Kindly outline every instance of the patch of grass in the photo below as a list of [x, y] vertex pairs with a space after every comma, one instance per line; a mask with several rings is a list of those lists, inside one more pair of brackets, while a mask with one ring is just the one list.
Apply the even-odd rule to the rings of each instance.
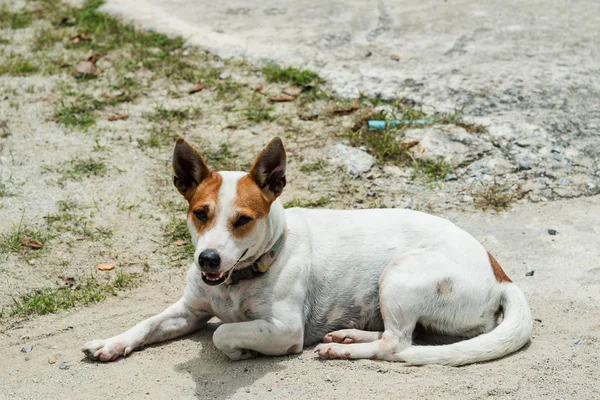
[[290, 83], [299, 86], [303, 86], [315, 81], [320, 81], [318, 74], [313, 71], [300, 69], [293, 67], [282, 68], [281, 66], [273, 63], [268, 63], [261, 69], [267, 81], [272, 82]]
[[54, 117], [58, 123], [70, 128], [76, 129], [86, 130], [95, 125], [96, 121], [94, 115], [95, 111], [103, 109], [106, 104], [102, 101], [95, 99], [88, 95], [81, 94], [76, 96], [76, 98], [68, 103], [63, 102], [55, 108]]
[[412, 160], [411, 156], [407, 149], [397, 140], [398, 130], [394, 128], [388, 128], [381, 130], [369, 130], [365, 128], [355, 132], [349, 132], [347, 136], [351, 144], [356, 147], [366, 146], [369, 152], [381, 162], [388, 162], [400, 163]]
[[4, 314], [11, 317], [26, 317], [32, 315], [42, 315], [56, 312], [60, 310], [65, 310], [77, 306], [100, 302], [104, 300], [110, 295], [116, 296], [117, 292], [130, 288], [135, 287], [140, 278], [140, 275], [119, 271], [112, 280], [104, 281], [99, 279], [92, 274], [74, 287], [44, 288], [25, 294], [13, 299], [13, 304]]
[[309, 173], [318, 171], [322, 171], [328, 164], [326, 160], [322, 159], [319, 159], [313, 162], [304, 164], [300, 167], [300, 171], [304, 173]]
[[8, 29], [15, 30], [24, 28], [29, 26], [32, 22], [33, 18], [32, 13], [25, 9], [21, 9], [17, 11], [10, 11], [6, 5], [2, 5], [0, 8], [0, 29]]
[[55, 44], [62, 41], [68, 34], [68, 32], [63, 30], [49, 29], [42, 29], [36, 33], [30, 45], [31, 50], [36, 52], [44, 50], [48, 50], [52, 48]]
[[243, 112], [243, 115], [250, 124], [256, 124], [260, 123], [264, 121], [273, 121], [274, 117], [271, 115], [271, 111], [273, 111], [273, 107], [258, 103], [250, 103], [247, 107]]
[[284, 208], [291, 208], [295, 207], [308, 208], [313, 208], [322, 207], [330, 203], [330, 199], [326, 197], [322, 197], [316, 200], [307, 200], [295, 198], [284, 203]]
[[101, 161], [96, 161], [91, 158], [87, 159], [88, 160], [82, 159], [70, 160], [71, 169], [67, 170], [67, 174], [74, 178], [96, 176], [104, 176], [107, 172], [107, 168], [105, 163]]
[[466, 105], [463, 105], [461, 108], [450, 113], [440, 114], [436, 114], [435, 119], [436, 123], [445, 124], [452, 124], [462, 128], [466, 130], [467, 132], [472, 133], [480, 134], [487, 133], [487, 128], [483, 125], [465, 121], [462, 118], [463, 112]]
[[216, 150], [211, 150], [203, 149], [202, 153], [205, 158], [207, 163], [211, 169], [222, 171], [229, 171], [244, 170], [250, 167], [249, 163], [244, 162], [242, 163], [239, 162], [239, 156], [237, 152], [233, 151], [231, 147], [228, 143], [225, 142], [220, 144], [219, 148]]
[[58, 210], [55, 214], [50, 214], [44, 217], [48, 225], [50, 231], [54, 233], [69, 234], [76, 236], [78, 240], [84, 240], [105, 241], [112, 238], [113, 234], [112, 230], [108, 228], [100, 226], [95, 226], [90, 222], [88, 217], [81, 212], [83, 208], [77, 203], [71, 200], [63, 200], [57, 202], [58, 206]]
[[474, 206], [485, 211], [489, 209], [493, 209], [498, 212], [508, 209], [515, 198], [516, 194], [511, 187], [504, 186], [494, 182], [492, 185], [484, 186], [479, 190], [473, 193], [474, 202]]
[[11, 197], [16, 196], [16, 194], [10, 191], [7, 186], [6, 183], [2, 182], [0, 182], [0, 197]]
[[199, 108], [189, 109], [191, 108], [173, 109], [167, 109], [162, 106], [157, 106], [152, 114], [146, 114], [146, 118], [150, 121], [157, 122], [181, 122], [195, 116], [199, 116], [200, 112]]
[[26, 238], [25, 242], [31, 240], [35, 241], [41, 245], [41, 249], [43, 249], [49, 238], [48, 234], [42, 231], [33, 229], [23, 225], [22, 220], [14, 231], [0, 236], [0, 254], [19, 254], [27, 256], [34, 256], [36, 252], [40, 252], [40, 249], [35, 249], [29, 246], [20, 239], [22, 238]]
[[25, 76], [35, 74], [39, 72], [40, 70], [38, 66], [30, 62], [29, 60], [20, 58], [10, 58], [6, 61], [0, 65], [0, 75]]
[[441, 156], [435, 159], [426, 159], [415, 161], [415, 178], [423, 178], [429, 181], [436, 181], [443, 180], [447, 174], [454, 172], [455, 168], [451, 165], [445, 162]]
[[[172, 247], [171, 255], [171, 259], [173, 262], [190, 261], [193, 257], [195, 249], [190, 240], [190, 234], [187, 225], [187, 221], [178, 219], [173, 216], [167, 227], [165, 234], [165, 241], [167, 245]], [[179, 241], [183, 241], [183, 244], [178, 246], [174, 244]]]

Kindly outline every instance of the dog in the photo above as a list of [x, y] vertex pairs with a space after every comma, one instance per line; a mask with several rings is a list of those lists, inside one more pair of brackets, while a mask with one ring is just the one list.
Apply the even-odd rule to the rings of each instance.
[[[433, 364], [457, 366], [499, 358], [519, 350], [531, 339], [532, 320], [527, 300], [518, 286], [509, 279], [493, 256], [473, 237], [449, 221], [429, 214], [402, 209], [336, 210], [294, 208], [285, 210], [279, 198], [286, 184], [286, 154], [282, 141], [276, 137], [259, 154], [249, 172], [212, 172], [197, 150], [180, 137], [176, 142], [173, 155], [174, 185], [188, 203], [187, 222], [195, 251], [182, 298], [161, 313], [112, 338], [87, 342], [82, 350], [90, 360], [112, 361], [146, 345], [179, 337], [200, 329], [215, 315], [223, 322], [213, 334], [214, 345], [232, 360], [241, 360], [261, 355], [276, 356], [300, 353], [304, 347], [318, 344], [314, 350], [322, 359], [367, 359], [405, 362], [412, 365]], [[418, 331], [460, 339], [444, 345], [417, 345], [414, 341]]]

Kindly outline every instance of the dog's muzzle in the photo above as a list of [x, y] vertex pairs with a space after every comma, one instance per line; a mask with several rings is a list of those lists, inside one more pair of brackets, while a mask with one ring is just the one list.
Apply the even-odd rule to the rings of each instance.
[[207, 284], [213, 286], [219, 285], [226, 279], [225, 272], [221, 273], [216, 272], [219, 270], [221, 263], [221, 258], [218, 252], [214, 249], [206, 249], [199, 254], [198, 261], [203, 281]]

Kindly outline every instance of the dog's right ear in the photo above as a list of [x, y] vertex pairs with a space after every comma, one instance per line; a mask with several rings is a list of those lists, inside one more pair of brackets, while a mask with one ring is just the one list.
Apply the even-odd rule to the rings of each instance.
[[210, 174], [210, 171], [206, 164], [197, 150], [182, 138], [178, 138], [175, 144], [172, 163], [174, 172], [173, 180], [174, 184], [178, 190], [186, 199], [190, 199], [200, 182]]

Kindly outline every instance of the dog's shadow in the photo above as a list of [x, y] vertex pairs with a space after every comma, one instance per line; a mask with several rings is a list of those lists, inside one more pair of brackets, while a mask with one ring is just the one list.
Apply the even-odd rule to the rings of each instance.
[[209, 323], [207, 327], [185, 337], [200, 344], [202, 348], [193, 359], [175, 366], [176, 372], [189, 374], [196, 384], [195, 395], [198, 399], [228, 399], [243, 387], [250, 391], [253, 383], [268, 373], [280, 371], [286, 368], [280, 362], [290, 357], [258, 357], [253, 359], [238, 361], [232, 361], [215, 347], [212, 340], [213, 334], [220, 323]]

